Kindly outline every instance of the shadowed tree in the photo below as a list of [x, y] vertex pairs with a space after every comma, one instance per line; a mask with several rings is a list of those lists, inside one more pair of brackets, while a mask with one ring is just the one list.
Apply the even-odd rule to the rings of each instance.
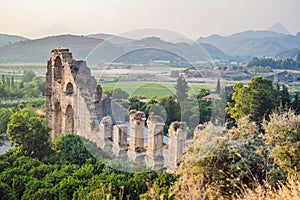
[[185, 79], [182, 74], [178, 77], [177, 82], [176, 86], [175, 84], [176, 96], [179, 102], [185, 102], [183, 101], [187, 100], [188, 96], [188, 92], [189, 88], [187, 81]]

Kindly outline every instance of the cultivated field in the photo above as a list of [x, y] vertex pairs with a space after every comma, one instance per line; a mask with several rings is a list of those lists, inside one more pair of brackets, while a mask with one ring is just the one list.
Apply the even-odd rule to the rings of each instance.
[[[161, 97], [170, 95], [175, 93], [175, 89], [174, 86], [175, 82], [173, 83], [159, 82], [161, 83], [148, 82], [144, 82], [133, 81], [129, 82], [112, 82], [100, 83], [101, 87], [105, 90], [112, 90], [118, 88], [120, 88], [125, 91], [131, 96], [144, 96], [148, 98], [157, 97]], [[190, 86], [190, 93], [196, 93], [202, 88], [208, 88], [208, 86], [192, 84]]]

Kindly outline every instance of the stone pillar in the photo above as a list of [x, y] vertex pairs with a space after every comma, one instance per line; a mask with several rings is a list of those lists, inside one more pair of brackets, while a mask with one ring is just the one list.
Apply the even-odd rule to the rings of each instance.
[[100, 121], [99, 128], [99, 132], [97, 136], [97, 142], [96, 142], [99, 147], [103, 150], [109, 153], [112, 153], [112, 121], [110, 116], [106, 116]]
[[127, 137], [128, 129], [126, 125], [115, 125], [113, 129], [114, 129], [114, 134], [113, 149], [113, 153], [116, 158], [120, 160], [126, 161], [127, 159], [127, 154], [128, 148]]
[[144, 129], [145, 119], [146, 121], [145, 113], [139, 111], [130, 115], [130, 145], [128, 153], [128, 158], [135, 163], [143, 165], [145, 165], [145, 162], [146, 150], [144, 147]]
[[163, 150], [163, 135], [164, 125], [165, 125], [164, 121], [160, 116], [154, 115], [151, 113], [147, 121], [148, 129], [148, 143], [146, 159], [146, 165], [156, 171], [161, 171], [163, 168], [164, 163]]
[[173, 122], [170, 126], [168, 131], [169, 133], [169, 139], [168, 158], [168, 165], [167, 172], [172, 173], [175, 171], [178, 166], [179, 160], [180, 162], [180, 157], [182, 156], [185, 145], [185, 143], [187, 136], [189, 128], [187, 126], [185, 122]]

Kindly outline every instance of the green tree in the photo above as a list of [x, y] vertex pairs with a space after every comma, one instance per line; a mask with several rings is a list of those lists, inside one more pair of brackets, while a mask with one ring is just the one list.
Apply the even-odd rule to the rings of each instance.
[[234, 119], [238, 119], [249, 114], [250, 112], [250, 103], [249, 98], [250, 100], [250, 95], [249, 88], [244, 86], [243, 83], [239, 82], [236, 82], [233, 87], [234, 91], [232, 95], [232, 100], [233, 102], [228, 103], [227, 113]]
[[221, 199], [221, 196], [228, 198], [235, 194], [241, 192], [240, 187], [250, 187], [257, 184], [257, 182], [262, 184], [264, 180], [267, 180], [269, 166], [271, 168], [272, 164], [268, 159], [268, 148], [260, 134], [255, 122], [249, 122], [249, 117], [243, 117], [237, 121], [237, 126], [224, 133], [223, 127], [215, 126], [211, 123], [207, 124], [205, 129], [196, 132], [192, 143], [187, 147], [186, 152], [182, 158], [182, 162], [179, 167], [178, 172], [179, 178], [173, 187], [173, 191], [177, 198], [188, 199], [201, 199], [205, 197], [209, 199]]
[[221, 93], [221, 89], [220, 80], [218, 77], [216, 89], [216, 93], [219, 94]]
[[9, 77], [7, 77], [6, 80], [6, 84], [7, 88], [9, 88], [10, 90], [11, 86], [11, 82]]
[[30, 70], [30, 71], [25, 70], [23, 74], [23, 77], [22, 82], [31, 82], [35, 76], [36, 76], [34, 72]]
[[291, 107], [295, 112], [296, 114], [300, 114], [300, 101], [298, 93], [296, 93], [292, 102]]
[[50, 153], [50, 138], [49, 134], [50, 128], [46, 127], [45, 123], [45, 119], [38, 116], [33, 109], [29, 108], [24, 109], [17, 112], [12, 115], [8, 124], [7, 131], [9, 138], [11, 142], [15, 147], [17, 152], [21, 153], [21, 154], [35, 157], [40, 158]]
[[[28, 183], [27, 185], [26, 183], [26, 188], [23, 195], [22, 194], [22, 199], [26, 200], [35, 199], [40, 199], [41, 195], [41, 193], [39, 193], [39, 189], [40, 190], [48, 188], [49, 189], [53, 187], [53, 185], [44, 180], [40, 179], [31, 179]], [[43, 190], [45, 193], [46, 194], [48, 193]], [[43, 196], [45, 196], [44, 194]], [[51, 199], [53, 199], [52, 197]]]
[[6, 82], [5, 78], [5, 75], [2, 75], [2, 84], [4, 84], [4, 86]]
[[238, 119], [244, 116], [249, 115], [251, 120], [259, 123], [273, 111], [277, 104], [276, 94], [276, 90], [273, 88], [272, 81], [262, 77], [258, 76], [252, 78], [250, 83], [249, 81], [247, 88], [240, 82], [234, 84], [234, 92], [232, 96], [233, 102], [228, 104], [227, 113], [234, 119]]
[[168, 125], [172, 123], [170, 122], [176, 121], [180, 121], [181, 116], [179, 103], [176, 101], [176, 97], [172, 95], [169, 96], [160, 98], [158, 101], [158, 105], [159, 103], [165, 110], [167, 115], [166, 124]]
[[19, 88], [22, 89], [24, 88], [24, 82], [22, 80], [19, 84]]
[[13, 113], [13, 110], [10, 108], [0, 108], [0, 133], [1, 131], [4, 132], [7, 130], [7, 125], [9, 121], [10, 117]]
[[83, 142], [83, 138], [77, 135], [73, 134], [67, 134], [61, 136], [55, 141], [54, 142], [55, 149], [58, 153], [59, 151], [60, 160], [62, 163], [66, 163], [77, 164], [81, 165], [85, 163], [87, 159], [92, 158], [93, 160], [93, 157], [89, 151], [87, 149], [84, 143]]
[[272, 84], [272, 81], [268, 79], [259, 76], [257, 77], [253, 77], [248, 85], [250, 92], [250, 107], [249, 111], [250, 115], [250, 119], [257, 122], [261, 122], [264, 118], [264, 117], [268, 117], [269, 115], [275, 107], [276, 103], [275, 95], [275, 91]]
[[133, 96], [129, 98], [129, 100], [130, 110], [134, 110], [141, 111], [145, 112], [145, 110], [147, 106], [145, 102], [141, 101], [142, 98], [137, 96]]
[[291, 106], [290, 96], [288, 90], [287, 86], [283, 85], [282, 88], [282, 90], [280, 92], [280, 103], [283, 108], [289, 109]]
[[179, 102], [185, 102], [183, 101], [187, 100], [189, 88], [187, 81], [185, 79], [181, 73], [180, 77], [179, 75], [177, 79], [177, 84], [175, 85], [176, 95], [177, 98]]
[[0, 196], [2, 200], [12, 200], [17, 199], [16, 196], [16, 194], [14, 192], [6, 183], [0, 182]]
[[267, 143], [273, 146], [271, 153], [271, 157], [273, 157], [275, 161], [280, 167], [288, 172], [298, 171], [299, 173], [300, 167], [300, 115], [295, 115], [292, 111], [288, 111], [281, 114], [277, 114], [275, 113], [270, 116], [270, 121], [264, 121], [263, 126], [265, 130], [265, 137]]
[[11, 78], [11, 89], [14, 89], [15, 88], [14, 77], [13, 75]]
[[39, 86], [37, 82], [29, 82], [31, 83], [26, 83], [24, 86], [24, 93], [25, 97], [39, 97], [40, 95], [40, 91]]
[[210, 91], [207, 89], [202, 88], [196, 93], [196, 97], [199, 107], [200, 119], [200, 123], [206, 122], [209, 121], [209, 120], [211, 116], [211, 101], [202, 98], [210, 94]]

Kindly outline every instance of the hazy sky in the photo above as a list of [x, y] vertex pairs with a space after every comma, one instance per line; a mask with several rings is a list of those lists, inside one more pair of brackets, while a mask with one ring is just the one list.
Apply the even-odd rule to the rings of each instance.
[[195, 39], [201, 36], [207, 36], [211, 34], [215, 34], [228, 35], [237, 32], [248, 30], [263, 30], [278, 22], [284, 25], [289, 32], [293, 34], [300, 32], [300, 0], [105, 0], [0, 0], [0, 33], [24, 35], [28, 37], [40, 37], [49, 34], [71, 33], [76, 34], [105, 33], [120, 34], [137, 29], [148, 28], [158, 28], [171, 30]]

